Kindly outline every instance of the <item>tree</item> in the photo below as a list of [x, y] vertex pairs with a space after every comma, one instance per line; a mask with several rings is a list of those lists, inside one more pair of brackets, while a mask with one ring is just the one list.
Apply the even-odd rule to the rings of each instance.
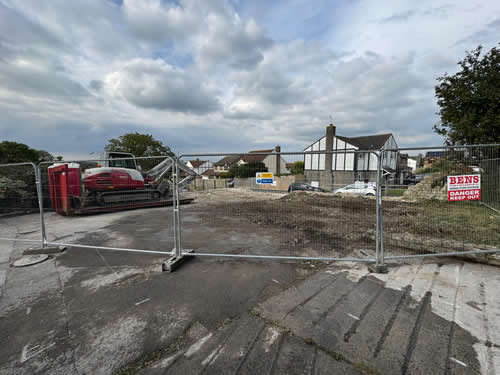
[[[164, 146], [162, 142], [154, 139], [152, 135], [146, 134], [141, 134], [137, 132], [135, 133], [127, 133], [117, 138], [110, 139], [104, 149], [109, 152], [115, 151], [116, 152], [126, 152], [138, 157], [163, 156], [175, 156], [175, 155], [168, 146]], [[145, 170], [150, 169], [161, 161], [161, 160], [141, 160], [137, 162]]]
[[8, 141], [4, 141], [0, 143], [0, 164], [30, 162], [37, 163], [45, 161], [53, 161], [54, 159], [53, 155], [52, 155], [46, 151], [33, 149], [26, 145], [26, 144]]
[[234, 165], [229, 169], [228, 173], [228, 177], [234, 178], [232, 177], [244, 178], [255, 177], [256, 172], [268, 172], [268, 168], [266, 166], [263, 162], [250, 162], [240, 165]]
[[435, 88], [437, 102], [440, 107], [439, 114], [441, 118], [441, 123], [434, 126], [434, 130], [439, 134], [445, 137], [445, 142], [449, 145], [499, 143], [500, 139], [500, 50], [494, 47], [481, 58], [482, 45], [471, 52], [468, 52], [463, 61], [457, 62], [462, 70], [451, 76], [446, 73], [437, 79], [439, 83]]
[[[23, 207], [36, 207], [36, 196], [35, 173], [33, 167], [28, 165], [26, 166], [20, 166], [4, 167], [0, 168], [0, 207], [14, 207], [18, 208]], [[46, 161], [53, 161], [54, 157], [48, 151], [34, 149], [22, 143], [8, 141], [0, 142], [0, 164], [19, 163], [29, 162], [38, 163]], [[42, 180], [43, 186], [47, 187], [46, 178], [46, 173], [42, 173]]]
[[304, 161], [295, 161], [293, 165], [291, 170], [291, 174], [296, 175], [300, 174], [304, 174]]

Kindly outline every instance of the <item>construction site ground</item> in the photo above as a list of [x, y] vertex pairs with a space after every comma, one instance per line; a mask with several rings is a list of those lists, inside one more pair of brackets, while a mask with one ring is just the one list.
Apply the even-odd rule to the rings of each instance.
[[[0, 374], [9, 374], [347, 374], [500, 374], [500, 268], [448, 258], [430, 258], [392, 264], [387, 275], [369, 274], [365, 264], [353, 263], [229, 259], [220, 257], [196, 257], [173, 273], [161, 273], [161, 263], [169, 255], [132, 253], [74, 247], [32, 267], [14, 268], [9, 264], [23, 256], [27, 243], [0, 241]], [[297, 193], [291, 195], [230, 189], [184, 194], [196, 198], [193, 203], [182, 207], [183, 245], [200, 253], [373, 257], [374, 200], [369, 198]], [[62, 217], [49, 212], [46, 216], [48, 240], [89, 245], [170, 251], [173, 246], [172, 207], [166, 207], [77, 217]], [[0, 219], [0, 237], [39, 239], [40, 235], [37, 214]], [[395, 200], [383, 203], [395, 216], [385, 219], [385, 226], [403, 225], [427, 208]], [[483, 230], [491, 231], [487, 244], [494, 245], [498, 238], [489, 225], [498, 219], [481, 211]]]

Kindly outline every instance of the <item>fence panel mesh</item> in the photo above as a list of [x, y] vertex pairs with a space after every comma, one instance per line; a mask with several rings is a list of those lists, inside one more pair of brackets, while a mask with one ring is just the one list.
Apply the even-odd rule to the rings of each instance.
[[[383, 202], [382, 207], [384, 248], [386, 257], [397, 256], [413, 256], [423, 254], [435, 254], [481, 250], [494, 250], [500, 248], [500, 217], [497, 211], [500, 201], [500, 146], [475, 146], [473, 147], [447, 147], [432, 149], [398, 150], [400, 163], [396, 171], [383, 171], [382, 186]], [[448, 176], [455, 176], [458, 182], [458, 176], [469, 176], [470, 181], [480, 180], [480, 200], [469, 200], [465, 198], [479, 198], [474, 191], [465, 193], [461, 190], [448, 194]]]
[[[179, 160], [197, 173], [197, 177], [182, 189], [184, 194], [195, 199], [192, 205], [181, 207], [182, 248], [195, 249], [197, 254], [202, 253], [301, 257], [374, 259], [375, 254], [375, 233], [376, 225], [375, 184], [377, 163], [374, 171], [353, 187], [358, 177], [353, 171], [344, 170], [340, 173], [333, 172], [327, 158], [335, 159], [336, 155], [321, 153], [277, 153], [266, 150], [252, 153], [185, 156]], [[343, 193], [334, 193], [339, 189], [343, 189]], [[347, 156], [354, 158], [354, 151]], [[274, 176], [267, 176], [270, 171]]]
[[34, 166], [30, 163], [23, 164], [1, 165], [0, 168], [0, 214], [6, 216], [10, 214], [23, 213], [38, 212], [38, 205], [36, 185], [36, 174]]
[[[33, 240], [41, 240], [40, 224], [38, 212], [39, 213], [36, 182], [36, 168], [32, 163], [0, 164], [0, 220], [2, 223], [0, 231], [0, 238], [13, 238]], [[27, 220], [29, 216], [33, 220]]]
[[32, 163], [0, 164], [0, 221], [3, 223], [0, 226], [0, 238], [20, 239], [37, 241], [41, 239], [37, 191], [36, 184], [36, 168]]
[[174, 237], [172, 199], [173, 188], [172, 179], [173, 160], [166, 157], [132, 158], [128, 155], [116, 155], [112, 158], [99, 160], [81, 160], [73, 162], [41, 163], [40, 169], [47, 241], [58, 243], [78, 243], [84, 245], [131, 249], [140, 249], [171, 252], [174, 246]]

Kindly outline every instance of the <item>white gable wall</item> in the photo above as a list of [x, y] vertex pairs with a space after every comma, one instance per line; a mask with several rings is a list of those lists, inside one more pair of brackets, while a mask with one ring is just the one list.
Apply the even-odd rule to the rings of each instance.
[[[397, 166], [397, 152], [395, 151], [388, 151], [390, 152], [385, 152], [384, 159], [381, 165], [385, 168], [389, 168], [395, 170], [396, 170]], [[391, 136], [386, 142], [384, 145], [384, 149], [395, 149], [398, 147], [395, 140], [393, 136]]]
[[[343, 153], [332, 154], [332, 170], [345, 170], [350, 171], [354, 170], [354, 160], [355, 158], [354, 153], [347, 152], [358, 149], [356, 147], [337, 138], [338, 137], [333, 137], [333, 151], [347, 150]], [[304, 156], [305, 170], [324, 170], [326, 158], [327, 154], [310, 154]], [[305, 152], [318, 151], [322, 151], [326, 150], [326, 137], [322, 137], [322, 138], [304, 150]]]

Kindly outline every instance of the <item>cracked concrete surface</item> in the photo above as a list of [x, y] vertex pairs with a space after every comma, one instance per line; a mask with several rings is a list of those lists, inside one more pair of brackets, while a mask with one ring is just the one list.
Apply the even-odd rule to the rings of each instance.
[[[195, 258], [174, 274], [159, 273], [159, 265], [166, 256], [129, 254], [76, 248], [52, 256], [49, 261], [28, 268], [9, 268], [9, 262], [20, 257], [26, 246], [21, 243], [0, 242], [0, 374], [110, 374], [114, 372], [152, 374], [206, 373], [271, 374], [359, 374], [363, 373], [402, 374], [500, 374], [500, 268], [457, 261], [432, 259], [393, 267], [387, 275], [369, 274], [364, 266], [351, 264], [311, 267], [302, 263], [250, 261]], [[100, 245], [112, 243], [118, 246], [143, 246], [170, 251], [171, 234], [167, 221], [155, 220], [171, 213], [167, 208], [68, 218], [47, 215], [50, 238]], [[219, 251], [230, 251], [226, 240], [229, 232], [248, 244], [248, 251], [273, 253], [273, 248], [262, 249], [263, 244], [272, 245], [273, 231], [263, 232], [263, 242], [256, 241], [248, 226], [233, 227], [226, 234], [214, 227], [206, 227], [198, 239], [194, 226], [199, 225], [197, 209], [194, 205], [187, 215], [191, 242], [206, 246], [207, 232]], [[0, 221], [0, 237], [19, 236], [38, 239], [36, 214]]]

